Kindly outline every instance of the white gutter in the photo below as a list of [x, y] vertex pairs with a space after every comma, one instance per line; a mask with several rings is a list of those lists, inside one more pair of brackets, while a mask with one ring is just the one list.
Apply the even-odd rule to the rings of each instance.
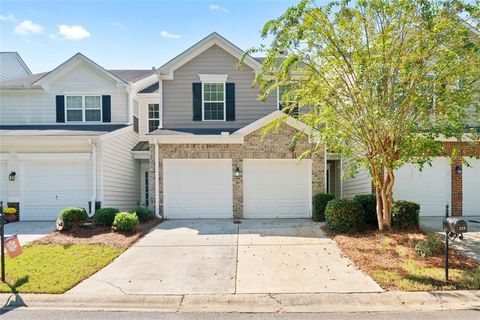
[[156, 140], [154, 140], [154, 155], [155, 175], [155, 214], [157, 218], [161, 218], [160, 214], [159, 195], [159, 148], [158, 144]]

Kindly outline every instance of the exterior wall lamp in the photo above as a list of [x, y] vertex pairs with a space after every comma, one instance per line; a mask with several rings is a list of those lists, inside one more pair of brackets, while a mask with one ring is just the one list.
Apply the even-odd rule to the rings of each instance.
[[238, 177], [239, 176], [241, 175], [240, 169], [236, 164], [234, 167], [234, 176]]
[[16, 172], [15, 171], [11, 171], [8, 177], [9, 181], [15, 181], [16, 176]]
[[455, 170], [456, 174], [461, 175], [462, 173], [462, 166], [460, 165], [456, 165]]

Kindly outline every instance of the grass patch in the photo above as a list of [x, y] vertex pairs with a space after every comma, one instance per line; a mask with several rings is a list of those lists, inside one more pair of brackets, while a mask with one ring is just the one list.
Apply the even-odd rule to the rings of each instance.
[[107, 265], [125, 250], [121, 248], [97, 244], [48, 245], [44, 244], [31, 244], [24, 247], [21, 255], [14, 259], [6, 258], [6, 284], [0, 283], [0, 292], [29, 293], [63, 293]]
[[344, 253], [361, 269], [368, 274], [385, 290], [419, 291], [480, 289], [480, 266], [472, 259], [463, 256], [452, 248], [449, 252], [450, 258], [449, 282], [444, 282], [443, 249], [436, 256], [428, 257], [420, 257], [415, 254], [414, 244], [427, 238], [423, 232], [408, 232], [384, 233], [371, 231], [368, 232], [350, 235], [345, 234], [333, 235], [333, 239], [337, 242]]

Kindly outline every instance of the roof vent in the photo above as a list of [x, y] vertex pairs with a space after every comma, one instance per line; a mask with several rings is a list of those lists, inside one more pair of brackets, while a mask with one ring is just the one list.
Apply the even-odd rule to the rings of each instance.
[[153, 66], [152, 69], [152, 71], [156, 71], [156, 67]]

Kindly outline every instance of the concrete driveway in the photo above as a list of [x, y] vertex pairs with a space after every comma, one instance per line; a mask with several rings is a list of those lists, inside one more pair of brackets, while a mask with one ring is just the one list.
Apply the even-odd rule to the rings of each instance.
[[41, 238], [54, 231], [55, 229], [55, 221], [24, 221], [18, 222], [9, 223], [5, 225], [5, 232], [6, 236], [10, 235], [17, 234], [20, 244], [23, 245]]
[[108, 266], [71, 290], [66, 294], [87, 294], [100, 291], [106, 294], [207, 294], [240, 293], [303, 293], [326, 292], [378, 292], [382, 289], [369, 277], [355, 268], [347, 258], [343, 257], [337, 245], [323, 233], [320, 224], [305, 220], [243, 220], [241, 224], [234, 224], [232, 220], [168, 220], [160, 224], [147, 235]]

